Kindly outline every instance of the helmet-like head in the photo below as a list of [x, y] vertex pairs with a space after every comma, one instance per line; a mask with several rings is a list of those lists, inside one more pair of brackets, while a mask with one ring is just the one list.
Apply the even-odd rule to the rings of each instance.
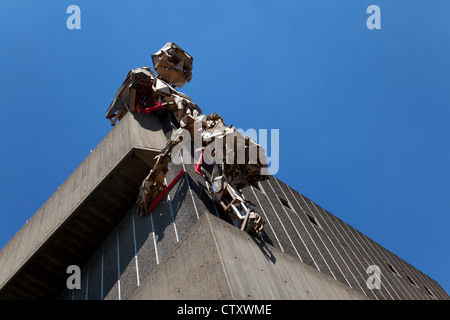
[[168, 43], [156, 53], [152, 55], [152, 60], [155, 70], [158, 74], [158, 78], [170, 83], [175, 87], [181, 88], [192, 79], [193, 58], [178, 46], [174, 43]]

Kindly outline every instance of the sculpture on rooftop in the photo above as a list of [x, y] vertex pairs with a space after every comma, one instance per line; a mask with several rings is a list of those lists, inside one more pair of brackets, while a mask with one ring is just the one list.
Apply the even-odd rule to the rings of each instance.
[[[228, 213], [234, 224], [241, 229], [256, 235], [263, 229], [264, 221], [255, 211], [253, 205], [244, 198], [240, 190], [257, 182], [268, 179], [267, 170], [267, 160], [263, 148], [231, 126], [227, 127], [220, 115], [215, 113], [208, 116], [202, 114], [201, 110], [189, 97], [175, 89], [183, 86], [192, 79], [193, 58], [174, 43], [168, 43], [151, 57], [157, 76], [147, 67], [138, 68], [130, 71], [115, 96], [113, 101], [106, 114], [106, 118], [114, 125], [128, 112], [152, 113], [162, 109], [168, 110], [176, 116], [177, 122], [166, 146], [156, 158], [156, 162], [148, 175], [141, 184], [137, 201], [138, 215], [147, 215], [176, 181], [166, 185], [165, 180], [169, 164], [180, 151], [180, 144], [187, 143], [188, 137], [192, 141], [199, 138], [200, 144], [195, 152], [201, 154], [196, 166], [196, 172], [204, 177], [202, 163], [208, 156], [214, 160], [210, 181], [205, 181], [210, 198], [220, 205], [223, 210]], [[177, 175], [177, 179], [182, 176], [183, 171]]]

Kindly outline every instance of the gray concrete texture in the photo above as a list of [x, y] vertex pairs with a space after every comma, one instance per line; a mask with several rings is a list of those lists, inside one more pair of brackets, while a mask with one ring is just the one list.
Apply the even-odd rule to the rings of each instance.
[[[39, 256], [45, 245], [53, 241], [53, 244], [63, 244], [68, 240], [70, 232], [84, 241], [98, 242], [98, 237], [101, 232], [107, 231], [106, 224], [92, 223], [100, 218], [110, 223], [116, 223], [112, 218], [118, 202], [123, 202], [126, 197], [129, 202], [130, 197], [135, 198], [138, 184], [130, 192], [128, 184], [142, 181], [144, 176], [140, 177], [141, 173], [146, 174], [154, 161], [153, 157], [165, 146], [166, 138], [161, 128], [160, 120], [155, 116], [146, 116], [129, 113], [122, 120], [101, 142], [75, 170], [68, 178], [6, 245], [0, 252], [0, 297], [10, 286], [11, 280], [29, 265], [31, 260]], [[75, 256], [80, 260], [85, 253], [86, 245], [75, 241], [70, 244], [79, 250], [65, 249], [68, 262]], [[101, 206], [106, 199], [110, 202], [111, 212], [94, 212]], [[39, 278], [36, 274], [31, 280], [27, 288], [21, 288], [22, 292], [34, 288]], [[56, 249], [46, 249], [50, 252], [44, 260], [48, 261], [57, 256]], [[77, 219], [77, 224], [65, 229], [64, 233], [59, 232], [63, 226], [68, 226]], [[23, 275], [30, 276], [30, 270], [37, 270], [35, 265]], [[61, 257], [57, 257], [54, 264], [61, 264]], [[113, 197], [108, 193], [112, 189], [116, 193]], [[90, 236], [85, 234], [90, 229]], [[119, 175], [121, 180], [117, 181]], [[123, 216], [124, 212], [119, 214]]]
[[[449, 299], [446, 293], [435, 281], [299, 193], [272, 176], [268, 181], [261, 182], [259, 189], [251, 187], [243, 190], [245, 197], [253, 203], [266, 222], [265, 227], [261, 235], [246, 244], [247, 256], [236, 249], [242, 245], [235, 244], [231, 237], [232, 232], [227, 231], [227, 236], [216, 236], [219, 245], [218, 252], [210, 252], [210, 240], [196, 242], [197, 249], [211, 254], [212, 263], [219, 261], [226, 266], [225, 276], [232, 285], [228, 284], [229, 292], [222, 287], [218, 288], [217, 298], [229, 297], [242, 299], [259, 297], [279, 299], [295, 297], [284, 291], [295, 291], [296, 285], [284, 289], [284, 278], [294, 281], [297, 276], [308, 286], [310, 273], [292, 273], [281, 261], [299, 264], [302, 270], [313, 268], [324, 277], [319, 286], [305, 295], [295, 298], [306, 298], [317, 297], [321, 299], [332, 298], [356, 297], [381, 300], [389, 299]], [[103, 299], [118, 299], [120, 285], [120, 299], [130, 298], [138, 287], [149, 281], [154, 285], [164, 286], [148, 296], [163, 298], [169, 284], [165, 278], [166, 272], [177, 272], [185, 262], [195, 260], [197, 254], [188, 250], [193, 245], [182, 244], [193, 227], [205, 213], [228, 222], [229, 227], [239, 234], [240, 230], [231, 225], [226, 215], [214, 204], [205, 191], [205, 178], [195, 173], [193, 164], [185, 164], [186, 172], [149, 216], [138, 217], [134, 206], [103, 246], [103, 258], [110, 256], [105, 252], [112, 249], [120, 262], [120, 272], [118, 272], [117, 259], [107, 260], [115, 265], [109, 268], [113, 275], [104, 275]], [[381, 288], [372, 290], [366, 286], [369, 275], [366, 271], [370, 265], [377, 265], [381, 271]], [[275, 253], [286, 258], [279, 258], [279, 264], [275, 263], [275, 268], [260, 264], [256, 253], [266, 250], [269, 257]], [[352, 292], [358, 291], [359, 295], [336, 294], [323, 288], [330, 279], [343, 285]], [[247, 290], [247, 285], [239, 282], [248, 277], [251, 270], [251, 277], [271, 279], [264, 289], [256, 289], [262, 284], [253, 279]], [[166, 180], [171, 181], [184, 166], [171, 166]], [[91, 265], [99, 265], [97, 255], [83, 269], [93, 270]], [[231, 262], [237, 255], [245, 264], [239, 267]], [[288, 200], [291, 208], [287, 208], [279, 201], [278, 195]], [[202, 299], [201, 289], [196, 291], [199, 295], [188, 295], [192, 299]], [[389, 268], [387, 262], [400, 272], [396, 276]], [[402, 272], [409, 275], [419, 286], [414, 286]], [[271, 293], [263, 294], [257, 290], [276, 290]], [[312, 223], [308, 215], [316, 219], [318, 226]], [[183, 288], [184, 292], [191, 292], [195, 288]], [[119, 250], [116, 249], [118, 231]], [[182, 246], [186, 253], [180, 254]], [[430, 295], [425, 287], [435, 295]], [[130, 246], [135, 243], [135, 250]], [[153, 280], [146, 279], [151, 275]]]
[[[392, 253], [373, 241], [284, 183], [272, 177], [267, 181], [261, 182], [257, 188], [250, 187], [243, 190], [244, 196], [254, 204], [256, 210], [266, 221], [265, 229], [258, 238], [263, 242], [252, 242], [255, 250], [263, 243], [266, 248], [271, 247], [299, 262], [315, 269], [322, 274], [359, 292], [365, 297], [378, 300], [393, 299], [449, 299], [447, 294], [438, 283]], [[133, 207], [114, 233], [124, 234], [119, 237], [119, 249], [116, 253], [119, 257], [121, 266], [119, 274], [115, 272], [116, 282], [120, 283], [120, 298], [125, 299], [158, 268], [159, 272], [165, 274], [160, 265], [164, 258], [170, 256], [189, 231], [206, 212], [230, 223], [229, 217], [208, 197], [205, 182], [209, 177], [212, 167], [206, 166], [202, 177], [193, 170], [195, 161], [191, 158], [190, 164], [170, 165], [167, 182], [171, 181], [183, 167], [187, 171], [154, 210], [150, 216], [138, 218]], [[369, 276], [366, 269], [373, 264], [381, 269], [381, 288], [372, 290], [368, 288], [366, 282]], [[210, 258], [225, 261], [231, 258], [234, 252], [232, 248], [229, 257], [223, 253], [233, 241], [221, 241], [222, 254]], [[169, 114], [163, 114], [163, 130], [168, 138], [172, 130]], [[121, 242], [135, 243], [134, 260], [130, 248], [123, 253]], [[243, 274], [235, 274], [236, 270], [228, 269], [226, 273], [229, 280], [236, 277], [237, 281], [242, 278]], [[106, 291], [119, 289], [109, 285], [102, 298], [117, 298], [119, 294], [107, 295]], [[231, 297], [245, 298], [242, 293], [238, 294], [233, 291]], [[279, 199], [281, 197], [289, 202], [289, 207], [284, 206]], [[173, 266], [164, 265], [171, 270], [180, 267], [173, 261]], [[398, 270], [398, 275], [392, 272], [388, 264]], [[413, 279], [417, 285], [412, 284], [405, 275]], [[229, 290], [239, 288], [238, 282]], [[273, 297], [288, 297], [274, 293]], [[229, 292], [225, 290], [223, 296], [229, 297]], [[201, 299], [202, 295], [189, 297]], [[89, 265], [98, 263], [92, 259]], [[248, 261], [249, 268], [255, 265]], [[289, 276], [281, 273], [280, 278]], [[105, 242], [103, 249], [109, 248]], [[198, 242], [200, 251], [202, 242]], [[273, 275], [282, 270], [273, 271]], [[120, 232], [125, 227], [128, 231]], [[153, 281], [167, 281], [162, 279]]]
[[[95, 247], [89, 247], [89, 256], [81, 241], [68, 258], [80, 256], [82, 271], [82, 289], [73, 291], [64, 290], [58, 295], [60, 299], [128, 299], [145, 283], [160, 283], [159, 292], [168, 291], [166, 280], [155, 274], [177, 273], [184, 261], [190, 261], [190, 271], [185, 275], [179, 274], [175, 276], [190, 283], [195, 280], [199, 288], [184, 288], [183, 292], [207, 292], [215, 282], [208, 278], [204, 283], [206, 287], [202, 290], [199, 280], [219, 274], [227, 279], [226, 285], [221, 279], [217, 279], [215, 296], [223, 298], [336, 298], [359, 297], [379, 300], [392, 299], [448, 299], [448, 295], [437, 282], [274, 177], [259, 184], [259, 188], [251, 187], [243, 189], [244, 197], [251, 201], [266, 223], [260, 237], [252, 238], [232, 226], [229, 218], [208, 196], [206, 183], [212, 168], [205, 166], [203, 177], [194, 171], [194, 162], [192, 158], [190, 163], [169, 166], [168, 183], [184, 168], [186, 172], [154, 209], [151, 215], [143, 217], [137, 216], [135, 207], [130, 205], [114, 220], [110, 231], [104, 235]], [[144, 179], [146, 173], [142, 164], [137, 175], [134, 165], [145, 162], [150, 169], [155, 153], [164, 147], [172, 128], [168, 113], [164, 111], [160, 117], [128, 113], [31, 219], [0, 252], [0, 296], [13, 278], [27, 278], [23, 271], [30, 259], [37, 257], [27, 270], [36, 270], [46, 261], [65, 266], [58, 252], [48, 247], [44, 255], [39, 257], [41, 247], [48, 243], [61, 228], [89, 239], [80, 228], [72, 230], [67, 222], [75, 216], [82, 217], [85, 211], [79, 210], [80, 204], [99, 207], [100, 203], [88, 204], [90, 196], [108, 186], [113, 189], [121, 183], [119, 193], [132, 183], [137, 192], [136, 178]], [[205, 243], [195, 238], [190, 231], [206, 213], [230, 224], [224, 232], [214, 233], [222, 227], [215, 224], [202, 236], [210, 239]], [[369, 275], [366, 271], [373, 264], [381, 269], [381, 289], [370, 290], [366, 283]], [[37, 273], [28, 287], [16, 288], [17, 293], [32, 289], [38, 295], [41, 288], [32, 284], [39, 283], [43, 291], [46, 285]], [[108, 175], [119, 168], [123, 182], [110, 179]], [[206, 263], [196, 271], [195, 257], [204, 251], [205, 255], [198, 260]], [[332, 288], [346, 286], [342, 293], [327, 291], [327, 282]], [[104, 209], [99, 215], [108, 220], [109, 211]], [[49, 276], [50, 264], [39, 273]], [[211, 232], [215, 237], [216, 248], [211, 245]], [[126, 201], [134, 201], [133, 193], [129, 193]], [[189, 298], [199, 299], [204, 296], [199, 293]], [[124, 206], [119, 196], [114, 203]], [[136, 177], [133, 181], [127, 179], [127, 173]], [[84, 221], [85, 228], [96, 228]], [[311, 281], [321, 285], [309, 287]], [[306, 290], [295, 294], [298, 287]], [[202, 268], [211, 267], [205, 274]], [[179, 248], [192, 248], [192, 258], [188, 249]], [[417, 284], [410, 283], [408, 276]], [[64, 286], [64, 280], [57, 285]]]

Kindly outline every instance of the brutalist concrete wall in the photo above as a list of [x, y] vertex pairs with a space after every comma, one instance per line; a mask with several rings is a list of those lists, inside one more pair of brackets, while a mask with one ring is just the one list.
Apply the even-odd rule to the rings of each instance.
[[[361, 293], [368, 298], [380, 300], [399, 299], [403, 300], [418, 299], [449, 299], [447, 294], [438, 283], [383, 247], [356, 230], [278, 179], [272, 177], [256, 186], [242, 189], [244, 196], [254, 204], [257, 212], [263, 217], [266, 223], [261, 236], [261, 240], [303, 263]], [[209, 177], [210, 168], [206, 166], [202, 177], [193, 170], [195, 161], [191, 158], [188, 162], [178, 165], [170, 164], [166, 182], [171, 182], [181, 169], [185, 169], [186, 173], [155, 208], [150, 216], [138, 217], [132, 207], [123, 220], [86, 265], [82, 268], [83, 280], [82, 289], [71, 292], [67, 290], [60, 297], [64, 299], [127, 299], [181, 240], [204, 213], [208, 212], [226, 221], [231, 221], [208, 196], [205, 182]], [[368, 275], [367, 268], [374, 265], [380, 268], [381, 288], [372, 290], [367, 287]], [[166, 137], [170, 135], [172, 128], [169, 121], [162, 121]], [[162, 117], [169, 119], [169, 114], [165, 113]]]
[[270, 245], [266, 244], [218, 218], [211, 214], [204, 214], [191, 229], [184, 240], [175, 246], [167, 256], [150, 274], [141, 285], [129, 298], [133, 300], [160, 299], [196, 299], [209, 300], [213, 299], [260, 300], [286, 299], [284, 300], [331, 299], [336, 300], [369, 299], [361, 293], [301, 262], [288, 254], [284, 253]]
[[[390, 299], [408, 300], [413, 299], [448, 299], [447, 293], [440, 287], [438, 283], [415, 268], [397, 256], [336, 217], [298, 192], [277, 179], [272, 178], [259, 184], [259, 189], [253, 188], [243, 191], [246, 198], [256, 204], [266, 222], [264, 239], [276, 247], [337, 280], [363, 292], [368, 297], [381, 300]], [[369, 290], [367, 284], [368, 275], [367, 268], [372, 265], [379, 266], [381, 273], [381, 289]], [[393, 273], [388, 265], [392, 266], [397, 270], [398, 274]], [[417, 285], [415, 285], [408, 280], [407, 275], [412, 278]], [[287, 200], [288, 204], [284, 205], [280, 198]]]

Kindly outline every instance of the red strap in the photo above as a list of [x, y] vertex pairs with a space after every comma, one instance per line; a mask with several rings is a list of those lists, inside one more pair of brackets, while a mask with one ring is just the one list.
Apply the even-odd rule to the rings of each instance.
[[202, 171], [201, 171], [203, 160], [204, 150], [202, 150], [200, 157], [197, 164], [195, 168], [195, 171], [200, 175], [202, 175]]
[[157, 102], [155, 106], [150, 107], [143, 109], [139, 105], [137, 109], [137, 112], [140, 113], [148, 114], [154, 111], [164, 108], [164, 107], [161, 102]]
[[164, 196], [173, 186], [180, 178], [184, 173], [185, 172], [183, 168], [177, 175], [171, 183], [160, 192], [160, 193], [153, 201], [150, 205], [148, 211], [148, 215], [152, 210]]

